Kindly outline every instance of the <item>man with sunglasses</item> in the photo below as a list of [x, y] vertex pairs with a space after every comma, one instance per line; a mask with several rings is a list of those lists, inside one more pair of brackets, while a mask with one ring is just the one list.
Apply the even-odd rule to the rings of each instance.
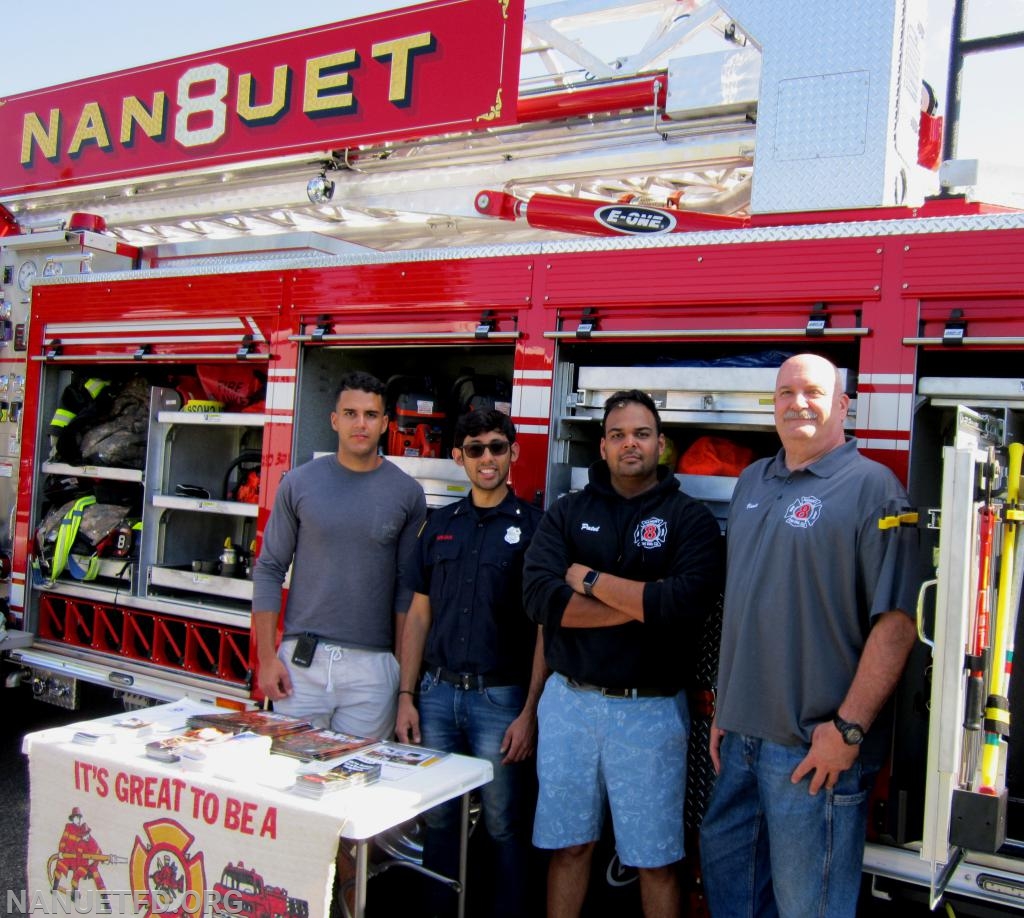
[[611, 808], [618, 855], [623, 864], [638, 867], [644, 915], [650, 918], [680, 915], [680, 885], [675, 863], [683, 857], [684, 803], [689, 716], [684, 686], [691, 678], [684, 661], [721, 589], [723, 549], [719, 525], [706, 507], [682, 493], [671, 470], [657, 462], [665, 443], [656, 406], [648, 394], [633, 390], [616, 392], [605, 402], [600, 461], [591, 466], [587, 488], [556, 501], [544, 516], [525, 559], [524, 580], [526, 611], [543, 629], [546, 659], [552, 670], [539, 704], [538, 774], [540, 785], [533, 844], [552, 851], [547, 890], [548, 918], [579, 916], [585, 899], [594, 847], [600, 837], [606, 801]]
[[[470, 494], [458, 502], [433, 511], [421, 533], [405, 585], [414, 592], [402, 635], [400, 687], [396, 731], [399, 740], [490, 759], [495, 779], [481, 789], [484, 823], [495, 848], [494, 916], [521, 916], [533, 913], [526, 902], [530, 807], [530, 759], [536, 742], [536, 706], [546, 673], [538, 629], [528, 620], [522, 609], [522, 560], [542, 513], [516, 496], [508, 485], [509, 470], [520, 454], [513, 423], [503, 412], [477, 410], [461, 416], [455, 426], [453, 459], [464, 468], [471, 485]], [[425, 813], [424, 866], [450, 878], [457, 875], [459, 850], [459, 803], [452, 801]], [[436, 882], [428, 887], [437, 913], [451, 913], [455, 896]]]

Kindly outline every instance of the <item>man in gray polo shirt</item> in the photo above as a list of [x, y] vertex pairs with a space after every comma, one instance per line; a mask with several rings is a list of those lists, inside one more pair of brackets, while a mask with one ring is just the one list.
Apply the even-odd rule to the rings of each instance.
[[710, 751], [718, 776], [701, 832], [703, 874], [711, 912], [717, 918], [745, 915], [838, 916], [855, 914], [864, 844], [868, 790], [889, 746], [885, 730], [874, 722], [897, 683], [915, 639], [913, 613], [917, 589], [916, 531], [903, 527], [880, 530], [878, 521], [906, 507], [906, 494], [891, 471], [861, 455], [842, 427], [849, 403], [835, 366], [821, 357], [803, 353], [784, 362], [777, 376], [774, 419], [783, 447], [774, 458], [757, 461], [742, 473], [734, 493], [727, 528], [728, 560], [717, 706]]

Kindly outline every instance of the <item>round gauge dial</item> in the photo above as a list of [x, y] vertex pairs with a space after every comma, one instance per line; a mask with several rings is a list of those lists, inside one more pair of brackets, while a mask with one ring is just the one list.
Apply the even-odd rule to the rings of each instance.
[[31, 260], [27, 260], [22, 265], [18, 273], [18, 286], [24, 292], [28, 292], [31, 282], [38, 272], [38, 268], [35, 262]]

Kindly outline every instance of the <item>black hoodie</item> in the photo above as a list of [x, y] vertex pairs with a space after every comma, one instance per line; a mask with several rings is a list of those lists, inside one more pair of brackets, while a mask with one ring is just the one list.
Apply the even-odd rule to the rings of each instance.
[[[613, 490], [607, 465], [602, 459], [590, 468], [590, 482], [583, 491], [560, 498], [546, 511], [524, 559], [524, 607], [532, 620], [544, 626], [545, 655], [550, 668], [578, 681], [614, 688], [682, 688], [694, 681], [691, 659], [701, 624], [718, 599], [722, 588], [724, 548], [719, 526], [708, 508], [681, 492], [678, 481], [665, 466], [659, 466], [657, 486], [628, 500]], [[564, 580], [567, 568], [577, 562], [599, 571], [646, 583], [643, 596], [644, 621], [599, 628], [561, 628], [562, 615], [574, 591]]]

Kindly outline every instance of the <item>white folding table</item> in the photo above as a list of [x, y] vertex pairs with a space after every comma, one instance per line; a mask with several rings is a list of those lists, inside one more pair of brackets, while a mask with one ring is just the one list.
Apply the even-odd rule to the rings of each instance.
[[[73, 863], [79, 866], [78, 902], [103, 898], [99, 912], [150, 889], [158, 866], [170, 869], [174, 889], [202, 887], [204, 896], [213, 896], [241, 868], [259, 873], [260, 884], [246, 884], [245, 895], [288, 897], [308, 903], [308, 918], [326, 918], [331, 896], [331, 877], [339, 839], [355, 844], [355, 916], [364, 917], [373, 839], [442, 803], [462, 796], [461, 855], [457, 889], [460, 917], [465, 911], [468, 794], [494, 777], [489, 761], [452, 754], [427, 767], [410, 769], [399, 778], [335, 792], [315, 801], [291, 791], [297, 762], [264, 754], [212, 771], [156, 761], [144, 755], [144, 738], [127, 737], [115, 723], [128, 715], [113, 716], [25, 735], [22, 747], [30, 762], [31, 795], [28, 874], [30, 891], [69, 897]], [[96, 852], [56, 869], [77, 812], [78, 824], [87, 823]], [[210, 706], [187, 700], [137, 711], [135, 716], [166, 725]], [[81, 743], [83, 733], [100, 737], [96, 743]]]

